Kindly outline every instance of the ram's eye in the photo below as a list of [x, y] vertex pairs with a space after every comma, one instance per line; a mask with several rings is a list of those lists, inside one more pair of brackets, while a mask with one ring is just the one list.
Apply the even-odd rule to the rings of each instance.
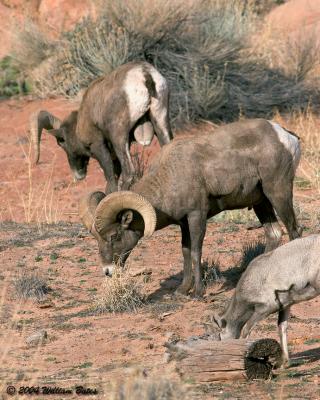
[[59, 137], [58, 139], [57, 137], [58, 144], [63, 144], [65, 141], [65, 139], [61, 137]]
[[117, 241], [116, 240], [118, 236], [117, 234], [113, 234], [113, 236], [112, 234], [110, 238], [111, 242]]

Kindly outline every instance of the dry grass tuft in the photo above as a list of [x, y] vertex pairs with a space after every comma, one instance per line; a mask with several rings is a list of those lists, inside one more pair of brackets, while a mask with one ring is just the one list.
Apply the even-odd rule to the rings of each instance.
[[[17, 194], [24, 213], [24, 222], [30, 223], [32, 222], [36, 222], [39, 228], [44, 224], [58, 223], [61, 218], [61, 207], [59, 203], [59, 198], [54, 188], [54, 183], [53, 179], [55, 164], [55, 156], [52, 160], [49, 171], [45, 173], [45, 183], [36, 179], [35, 166], [33, 163], [32, 154], [32, 142], [29, 136], [26, 144], [20, 144], [20, 149], [23, 156], [23, 162], [27, 176], [27, 180], [28, 184], [25, 190], [20, 188], [19, 181], [20, 177], [15, 176], [11, 178], [9, 172], [7, 173], [8, 179], [12, 181], [12, 185]], [[13, 222], [15, 219], [14, 211], [11, 209], [11, 205], [8, 201], [8, 206]], [[67, 189], [68, 191], [71, 185], [71, 183]]]
[[112, 397], [112, 400], [179, 400], [183, 399], [188, 400], [189, 396], [185, 388], [180, 384], [174, 382], [170, 380], [162, 378], [158, 379], [153, 378], [133, 378], [135, 379], [130, 379], [126, 382], [118, 386], [117, 390]]
[[129, 312], [135, 311], [145, 303], [145, 298], [141, 290], [141, 283], [136, 279], [131, 276], [127, 270], [122, 270], [121, 267], [117, 267], [111, 278], [106, 278], [102, 285], [100, 296], [96, 298], [95, 309], [98, 313], [112, 312], [110, 313]]
[[51, 290], [47, 284], [44, 278], [36, 274], [31, 274], [29, 275], [25, 274], [21, 274], [14, 282], [14, 286], [17, 297], [24, 300], [29, 299], [33, 299], [39, 301], [43, 300]]

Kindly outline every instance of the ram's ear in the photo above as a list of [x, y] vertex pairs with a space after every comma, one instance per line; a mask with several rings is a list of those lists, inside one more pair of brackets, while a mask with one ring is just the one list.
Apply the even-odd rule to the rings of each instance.
[[128, 229], [130, 224], [133, 220], [133, 211], [129, 210], [125, 210], [127, 211], [123, 212], [121, 219], [121, 225], [123, 229]]

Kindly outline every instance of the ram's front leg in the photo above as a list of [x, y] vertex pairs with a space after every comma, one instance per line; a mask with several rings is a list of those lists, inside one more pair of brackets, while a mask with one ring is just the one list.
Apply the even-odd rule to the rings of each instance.
[[200, 211], [194, 211], [188, 215], [188, 221], [191, 243], [191, 260], [194, 271], [195, 283], [195, 297], [202, 297], [204, 293], [204, 289], [202, 269], [201, 265], [202, 247], [206, 229], [206, 215], [208, 214]]
[[104, 173], [106, 179], [108, 183], [106, 189], [106, 194], [117, 191], [118, 189], [118, 183], [115, 174], [113, 161], [110, 152], [104, 144], [105, 143], [94, 143], [91, 147], [91, 151], [92, 157], [96, 159], [99, 163]]

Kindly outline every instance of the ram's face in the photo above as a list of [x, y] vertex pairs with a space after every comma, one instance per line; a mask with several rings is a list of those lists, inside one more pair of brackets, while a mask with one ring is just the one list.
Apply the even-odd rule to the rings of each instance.
[[124, 228], [121, 223], [116, 223], [107, 228], [109, 229], [98, 237], [98, 242], [100, 258], [102, 263], [102, 270], [104, 275], [108, 276], [112, 276], [113, 273], [116, 266], [124, 267], [125, 262], [133, 248], [135, 247], [140, 237], [137, 233], [131, 230]]
[[86, 154], [85, 155], [81, 144], [77, 138], [76, 134], [77, 116], [78, 112], [74, 111], [62, 122], [60, 128], [50, 131], [56, 137], [57, 143], [66, 152], [70, 168], [74, 175], [75, 180], [81, 180], [85, 178], [87, 173], [87, 168], [89, 161], [89, 155]]

